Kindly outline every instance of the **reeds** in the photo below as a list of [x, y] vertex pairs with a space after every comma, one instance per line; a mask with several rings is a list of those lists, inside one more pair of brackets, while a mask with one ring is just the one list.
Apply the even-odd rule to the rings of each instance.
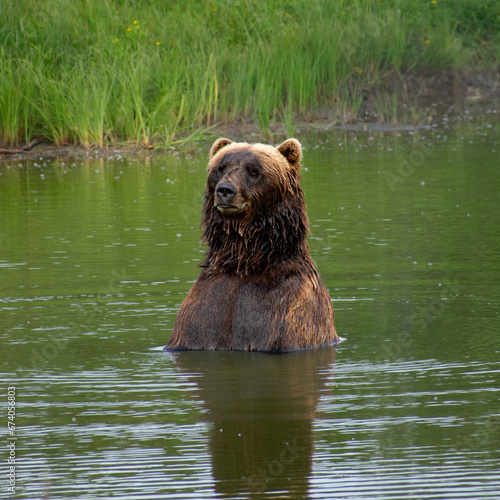
[[457, 0], [415, 1], [382, 0], [296, 1], [280, 0], [136, 1], [104, 0], [97, 2], [89, 0], [18, 0], [0, 5], [0, 142], [13, 146], [41, 134], [57, 144], [77, 143], [89, 148], [95, 145], [104, 147], [124, 142], [144, 146], [172, 144], [202, 127], [238, 119], [255, 120], [265, 132], [274, 121], [281, 121], [291, 133], [298, 118], [315, 114], [321, 109], [336, 109], [345, 120], [356, 118], [360, 103], [360, 91], [374, 87], [387, 72], [434, 71], [445, 68], [485, 67], [498, 69], [500, 3], [495, 1]]

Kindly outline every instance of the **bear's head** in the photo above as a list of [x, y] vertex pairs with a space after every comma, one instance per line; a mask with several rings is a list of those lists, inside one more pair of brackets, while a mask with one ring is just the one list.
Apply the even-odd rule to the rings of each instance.
[[228, 139], [221, 138], [214, 143], [210, 151], [210, 160], [208, 166], [209, 175], [207, 186], [207, 193], [209, 200], [221, 215], [225, 218], [254, 218], [260, 214], [268, 214], [277, 205], [283, 202], [288, 195], [293, 196], [298, 186], [300, 163], [302, 155], [300, 143], [294, 139], [288, 139], [277, 147], [261, 144], [235, 143]]
[[262, 272], [272, 268], [277, 270], [284, 261], [308, 253], [306, 240], [309, 227], [305, 207], [304, 196], [299, 184], [302, 153], [300, 143], [294, 139], [288, 139], [277, 147], [261, 144], [235, 143], [228, 139], [220, 138], [212, 145], [208, 167], [208, 176], [203, 213], [204, 234], [202, 240], [209, 247], [204, 267], [243, 274]]

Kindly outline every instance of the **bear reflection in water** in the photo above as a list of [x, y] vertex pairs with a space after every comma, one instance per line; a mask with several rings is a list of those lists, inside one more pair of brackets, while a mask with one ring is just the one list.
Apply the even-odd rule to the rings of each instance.
[[170, 339], [166, 347], [169, 350], [231, 350], [282, 353], [338, 342], [335, 326], [333, 307], [327, 290], [309, 253], [307, 238], [309, 228], [303, 192], [300, 186], [301, 146], [296, 139], [288, 139], [276, 148], [261, 144], [234, 143], [228, 139], [218, 139], [211, 147], [202, 223], [204, 229], [202, 240], [208, 247], [201, 273], [182, 304]]
[[210, 423], [209, 446], [216, 491], [225, 495], [248, 494], [252, 497], [261, 498], [260, 494], [280, 491], [280, 498], [306, 498], [312, 469], [313, 444], [314, 438], [312, 430], [320, 396], [332, 378], [332, 367], [335, 357], [335, 345], [318, 349], [311, 349], [283, 356], [255, 353], [221, 352], [185, 352], [173, 353], [177, 369], [188, 377], [192, 376], [199, 390], [194, 393], [200, 397], [207, 411], [206, 418]]

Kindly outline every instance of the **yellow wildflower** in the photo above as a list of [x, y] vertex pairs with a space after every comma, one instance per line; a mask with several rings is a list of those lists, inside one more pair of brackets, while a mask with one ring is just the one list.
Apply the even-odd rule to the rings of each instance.
[[425, 44], [430, 44], [431, 43], [430, 40], [425, 40]]
[[158, 40], [156, 43], [157, 46], [160, 46], [161, 44], [160, 40], [159, 42]]
[[127, 32], [131, 32], [132, 30], [132, 28], [128, 27], [127, 28]]
[[138, 23], [137, 19], [136, 21], [135, 19], [133, 22], [134, 25], [137, 25]]

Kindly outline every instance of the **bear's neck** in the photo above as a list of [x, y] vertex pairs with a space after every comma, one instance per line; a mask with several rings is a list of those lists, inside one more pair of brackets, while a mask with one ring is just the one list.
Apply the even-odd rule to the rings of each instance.
[[208, 245], [208, 250], [205, 260], [201, 266], [207, 269], [210, 274], [225, 273], [243, 276], [264, 275], [271, 277], [290, 272], [299, 266], [309, 267], [314, 265], [308, 251], [307, 238], [309, 229], [307, 216], [302, 206], [291, 207], [281, 203], [272, 214], [263, 214], [248, 220], [244, 218], [225, 218], [212, 206], [205, 206], [203, 242]]

